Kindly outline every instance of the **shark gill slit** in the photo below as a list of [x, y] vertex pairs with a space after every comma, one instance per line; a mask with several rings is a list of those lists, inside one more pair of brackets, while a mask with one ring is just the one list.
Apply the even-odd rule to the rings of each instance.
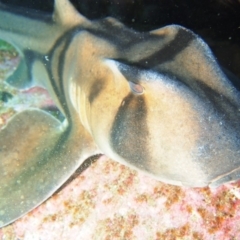
[[73, 38], [76, 31], [75, 27], [69, 31], [58, 38], [51, 50], [49, 52], [49, 56], [50, 62], [54, 56], [54, 53], [58, 52], [58, 47], [59, 49], [59, 56], [57, 64], [57, 79], [54, 78], [53, 70], [53, 66], [48, 64], [46, 64], [48, 73], [49, 73], [49, 78], [59, 100], [64, 110], [64, 114], [65, 114], [69, 121], [71, 121], [71, 118], [69, 110], [67, 107], [67, 104], [64, 87], [63, 83], [64, 83], [63, 75], [64, 71], [65, 57], [67, 50], [68, 52], [68, 47], [70, 44]]
[[[49, 74], [49, 78], [59, 100], [62, 106], [67, 119], [69, 123], [67, 128], [57, 141], [55, 146], [51, 152], [50, 155], [56, 154], [56, 152], [60, 152], [62, 150], [61, 146], [63, 146], [68, 142], [70, 135], [71, 137], [72, 125], [72, 121], [70, 112], [68, 108], [67, 109], [67, 104], [65, 92], [63, 83], [64, 83], [63, 75], [64, 71], [65, 57], [66, 53], [68, 50], [68, 46], [70, 45], [73, 38], [76, 32], [81, 30], [79, 29], [74, 28], [69, 31], [58, 38], [51, 50], [49, 52], [49, 57], [50, 61], [51, 61], [54, 55], [54, 53], [58, 51], [57, 47], [58, 48], [60, 49], [59, 56], [57, 64], [58, 69], [57, 72], [57, 79], [54, 78], [53, 70], [53, 66], [49, 64], [46, 64], [48, 73]], [[56, 81], [60, 81], [57, 85]], [[61, 48], [62, 43], [63, 47]]]

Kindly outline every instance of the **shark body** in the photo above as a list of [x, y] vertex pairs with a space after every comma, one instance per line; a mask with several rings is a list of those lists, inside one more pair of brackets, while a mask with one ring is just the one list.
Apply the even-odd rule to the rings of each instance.
[[195, 187], [217, 186], [240, 178], [240, 94], [227, 78], [221, 70], [206, 43], [191, 31], [178, 25], [171, 25], [149, 32], [138, 32], [128, 28], [113, 18], [108, 18], [92, 22], [81, 16], [67, 0], [55, 0], [55, 11], [52, 17], [44, 16], [35, 16], [0, 5], [0, 38], [14, 45], [22, 57], [23, 69], [27, 69], [27, 76], [48, 90], [65, 119], [60, 121], [41, 109], [30, 109], [19, 113], [12, 117], [0, 134], [0, 227], [7, 225], [40, 204], [54, 193], [88, 157], [98, 154], [105, 154], [114, 160], [146, 173], [161, 181], [172, 184]]

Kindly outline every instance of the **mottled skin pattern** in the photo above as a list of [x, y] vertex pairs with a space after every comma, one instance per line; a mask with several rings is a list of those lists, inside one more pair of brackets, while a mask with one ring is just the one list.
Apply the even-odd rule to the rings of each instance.
[[[37, 109], [30, 109], [15, 115], [0, 133], [0, 166], [2, 170], [0, 174], [0, 227], [8, 224], [38, 205], [54, 193], [71, 175], [85, 159], [96, 154], [103, 153], [115, 160], [131, 167], [145, 172], [163, 182], [194, 187], [215, 186], [238, 179], [240, 162], [239, 141], [240, 95], [220, 69], [206, 44], [191, 31], [176, 25], [169, 26], [150, 32], [141, 33], [127, 28], [116, 20], [109, 18], [94, 22], [90, 22], [79, 14], [67, 0], [56, 0], [53, 18], [33, 16], [0, 5], [0, 37], [14, 45], [20, 53], [25, 61], [22, 71], [27, 68], [28, 78], [33, 79], [35, 83], [46, 87], [65, 118], [62, 123], [43, 110]], [[20, 141], [15, 134], [19, 134]]]

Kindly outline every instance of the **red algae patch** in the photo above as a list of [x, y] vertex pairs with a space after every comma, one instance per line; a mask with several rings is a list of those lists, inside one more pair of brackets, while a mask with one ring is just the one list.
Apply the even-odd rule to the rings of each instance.
[[111, 218], [107, 218], [101, 221], [99, 221], [96, 230], [96, 234], [94, 234], [93, 238], [94, 240], [101, 239], [109, 240], [118, 239], [128, 239], [137, 240], [136, 236], [134, 234], [134, 227], [139, 224], [138, 215], [137, 215], [133, 213], [129, 212], [123, 216], [118, 214], [113, 214], [115, 215]]

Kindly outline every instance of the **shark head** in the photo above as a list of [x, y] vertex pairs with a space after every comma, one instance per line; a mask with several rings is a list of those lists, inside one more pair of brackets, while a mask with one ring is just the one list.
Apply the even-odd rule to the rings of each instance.
[[[72, 54], [70, 48], [68, 58], [74, 59], [75, 65], [85, 58], [85, 62], [80, 64], [72, 70], [67, 71], [65, 78], [70, 80], [68, 93], [71, 102], [78, 114], [83, 125], [91, 135], [103, 153], [118, 161], [134, 168], [139, 169], [164, 182], [180, 185], [195, 186], [218, 185], [226, 180], [225, 175], [231, 174], [233, 165], [238, 169], [239, 149], [238, 133], [240, 129], [238, 125], [240, 102], [239, 93], [221, 70], [209, 48], [199, 37], [192, 32], [182, 27], [175, 25], [168, 26], [148, 33], [140, 33], [131, 31], [114, 19], [108, 18], [95, 25], [101, 24], [101, 28], [78, 32], [72, 39]], [[119, 32], [117, 43], [114, 36]], [[109, 29], [108, 33], [104, 29]], [[232, 180], [229, 175], [228, 180]]]

